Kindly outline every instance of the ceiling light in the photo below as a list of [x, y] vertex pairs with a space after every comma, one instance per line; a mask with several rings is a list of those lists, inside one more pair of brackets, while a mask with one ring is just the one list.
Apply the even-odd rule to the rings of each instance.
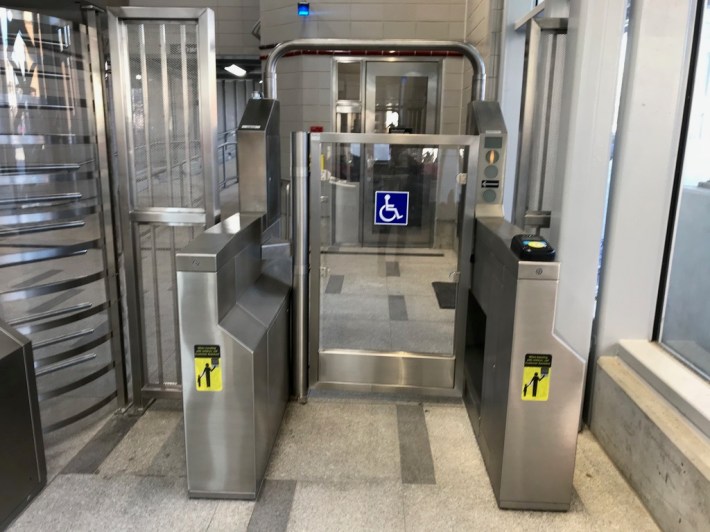
[[232, 64], [232, 65], [225, 67], [225, 70], [235, 76], [241, 77], [245, 76], [247, 72], [242, 68], [236, 65], [237, 64]]

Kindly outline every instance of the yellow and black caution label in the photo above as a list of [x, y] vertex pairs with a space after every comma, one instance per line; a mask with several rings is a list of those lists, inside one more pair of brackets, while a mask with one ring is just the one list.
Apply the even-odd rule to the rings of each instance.
[[215, 392], [223, 390], [222, 389], [221, 349], [219, 345], [194, 345], [195, 377], [196, 387], [197, 391]]
[[523, 401], [547, 401], [549, 397], [551, 374], [552, 355], [548, 354], [526, 354], [525, 357], [521, 397]]

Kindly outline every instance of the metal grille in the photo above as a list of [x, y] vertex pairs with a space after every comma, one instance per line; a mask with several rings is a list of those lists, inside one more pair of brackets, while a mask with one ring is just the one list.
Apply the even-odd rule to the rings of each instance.
[[196, 43], [197, 45], [197, 23], [155, 23], [133, 22], [126, 25], [128, 42], [129, 72], [134, 160], [134, 204], [137, 208], [160, 207], [204, 207], [204, 193], [199, 132], [199, 114]]
[[[115, 277], [111, 227], [104, 225], [111, 217], [106, 174], [102, 165], [108, 155], [97, 142], [102, 132], [94, 114], [96, 78], [101, 79], [95, 28], [74, 27], [68, 22], [31, 13], [0, 9], [4, 66], [0, 78], [0, 317], [32, 340], [44, 432], [64, 427], [110, 404], [126, 402], [119, 337]], [[90, 69], [98, 73], [92, 79]]]
[[214, 68], [214, 20], [212, 11], [205, 9], [185, 9], [117, 8], [109, 11], [113, 92], [119, 172], [123, 175], [119, 187], [124, 187], [121, 203], [125, 254], [126, 296], [134, 401], [140, 407], [153, 397], [179, 394], [181, 384], [176, 296], [175, 254], [208, 225], [212, 225], [219, 216], [216, 168], [216, 76]]
[[179, 355], [175, 255], [176, 251], [183, 248], [201, 229], [197, 230], [193, 227], [174, 227], [158, 224], [141, 224], [138, 228], [140, 237], [142, 293], [142, 312], [145, 322], [143, 371], [148, 385], [179, 385], [181, 381], [181, 369]]

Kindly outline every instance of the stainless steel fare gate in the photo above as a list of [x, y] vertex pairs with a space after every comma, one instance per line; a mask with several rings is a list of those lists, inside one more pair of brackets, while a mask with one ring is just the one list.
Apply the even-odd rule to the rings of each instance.
[[140, 406], [153, 397], [179, 394], [181, 378], [179, 351], [175, 253], [206, 228], [218, 221], [220, 214], [216, 175], [217, 161], [216, 140], [217, 112], [214, 29], [214, 13], [208, 9], [113, 8], [109, 10], [113, 96], [117, 140], [121, 221], [124, 238], [128, 332], [132, 371], [134, 403]]

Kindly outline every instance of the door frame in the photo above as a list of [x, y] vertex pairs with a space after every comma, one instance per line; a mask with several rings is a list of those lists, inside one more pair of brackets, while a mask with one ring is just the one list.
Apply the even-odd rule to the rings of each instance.
[[[477, 183], [479, 137], [467, 135], [446, 135], [321, 133], [310, 135], [309, 225], [310, 254], [309, 261], [309, 283], [310, 297], [308, 334], [309, 388], [354, 391], [414, 393], [418, 395], [433, 396], [461, 397], [463, 392], [466, 319], [472, 267], [470, 259], [473, 248], [473, 223], [464, 223], [465, 220], [473, 220], [476, 200], [476, 188], [463, 186], [460, 200], [464, 203], [465, 218], [456, 221], [461, 227], [457, 264], [458, 271], [457, 298], [454, 322], [454, 349], [453, 358], [439, 355], [426, 355], [400, 352], [384, 353], [390, 362], [400, 367], [400, 375], [406, 375], [408, 370], [425, 367], [428, 371], [453, 372], [452, 387], [415, 386], [404, 382], [400, 384], [355, 383], [321, 380], [320, 366], [322, 354], [320, 346], [321, 262], [321, 246], [320, 205], [322, 189], [320, 161], [323, 143], [379, 144], [426, 145], [468, 147], [468, 157], [464, 157], [469, 182]], [[361, 356], [364, 364], [378, 363], [375, 359], [379, 353], [340, 349], [327, 351], [331, 364], [336, 357]]]

